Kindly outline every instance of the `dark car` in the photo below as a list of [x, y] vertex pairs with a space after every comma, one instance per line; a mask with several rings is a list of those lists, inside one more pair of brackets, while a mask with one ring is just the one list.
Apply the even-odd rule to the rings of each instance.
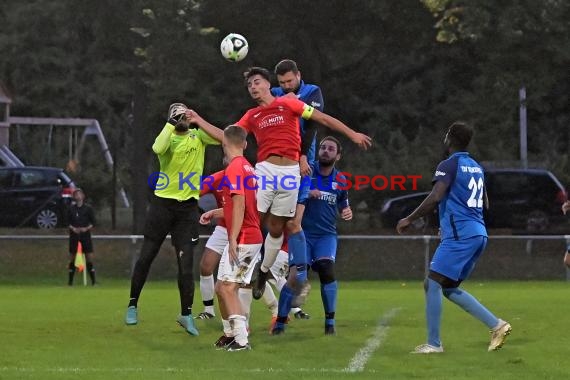
[[53, 228], [66, 225], [67, 221], [67, 211], [72, 199], [73, 192], [76, 188], [75, 184], [62, 169], [49, 167], [1, 167], [0, 172], [0, 224], [4, 226], [17, 227], [31, 225], [41, 228]]
[[[485, 220], [488, 228], [503, 228], [520, 229], [530, 232], [544, 232], [554, 225], [564, 223], [565, 219], [561, 212], [561, 205], [567, 198], [567, 194], [561, 183], [550, 171], [541, 169], [485, 169], [485, 179], [490, 209], [485, 211]], [[405, 217], [417, 207], [429, 193], [423, 192], [388, 199], [384, 202], [381, 212], [381, 216], [384, 227], [391, 228], [395, 227], [399, 219]], [[437, 226], [437, 215], [430, 216], [415, 222], [414, 226], [416, 230]]]

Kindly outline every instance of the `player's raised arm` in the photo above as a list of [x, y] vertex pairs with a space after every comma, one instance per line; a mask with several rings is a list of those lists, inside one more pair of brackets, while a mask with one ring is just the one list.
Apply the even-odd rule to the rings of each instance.
[[403, 234], [407, 227], [411, 224], [416, 220], [420, 218], [433, 212], [441, 200], [445, 195], [449, 186], [448, 184], [442, 181], [437, 181], [434, 185], [431, 192], [424, 200], [411, 214], [404, 218], [398, 221], [396, 229], [399, 234]]
[[219, 128], [211, 124], [201, 117], [196, 111], [190, 109], [186, 111], [186, 119], [191, 123], [196, 125], [213, 138], [221, 142], [223, 137], [223, 131]]
[[345, 124], [339, 120], [316, 109], [314, 109], [310, 118], [310, 119], [319, 123], [335, 131], [342, 133], [361, 148], [367, 150], [372, 144], [372, 138], [362, 133], [357, 132], [353, 130]]

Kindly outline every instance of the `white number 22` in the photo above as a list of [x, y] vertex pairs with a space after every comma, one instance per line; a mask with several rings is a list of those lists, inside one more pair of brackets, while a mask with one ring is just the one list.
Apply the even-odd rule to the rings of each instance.
[[467, 202], [467, 207], [478, 208], [483, 208], [483, 191], [484, 183], [481, 177], [477, 182], [473, 176], [471, 179], [469, 182], [468, 187], [472, 192], [470, 197]]

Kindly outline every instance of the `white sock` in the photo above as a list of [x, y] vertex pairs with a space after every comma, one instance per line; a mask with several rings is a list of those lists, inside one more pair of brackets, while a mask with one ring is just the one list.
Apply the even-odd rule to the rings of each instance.
[[[214, 296], [214, 280], [213, 275], [205, 276], [200, 275], [200, 292], [202, 297], [202, 301], [208, 301], [213, 300]], [[213, 315], [215, 315], [213, 306], [205, 306], [205, 311]]]
[[303, 309], [296, 307], [298, 308], [291, 308], [291, 309], [290, 313], [293, 314], [293, 315], [302, 310]]
[[271, 286], [266, 286], [264, 292], [262, 296], [262, 299], [265, 304], [271, 312], [272, 316], [277, 316], [278, 308], [278, 301], [275, 295]]
[[287, 283], [287, 280], [283, 277], [279, 277], [279, 278], [276, 282], [276, 287], [280, 294], [282, 287]]
[[248, 343], [248, 333], [246, 327], [246, 318], [243, 316], [234, 314], [229, 316], [229, 320], [232, 327], [232, 333], [234, 337], [236, 342], [242, 346]]
[[232, 333], [232, 328], [229, 320], [223, 319], [222, 318], [223, 331], [226, 336], [233, 336]]
[[265, 251], [263, 260], [261, 266], [261, 270], [267, 273], [270, 267], [275, 263], [277, 255], [278, 255], [280, 250], [283, 243], [284, 237], [282, 233], [281, 236], [277, 238], [272, 238], [271, 234], [267, 234], [264, 245]]
[[239, 288], [238, 291], [238, 295], [242, 309], [244, 315], [247, 322], [248, 324], [249, 322], [251, 309], [251, 305], [253, 298], [252, 293], [252, 289], [244, 288]]

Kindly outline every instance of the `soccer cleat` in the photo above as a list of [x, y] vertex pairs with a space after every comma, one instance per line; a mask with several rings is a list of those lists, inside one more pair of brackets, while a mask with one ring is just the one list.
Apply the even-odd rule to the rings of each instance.
[[214, 348], [215, 346], [218, 350], [227, 348], [230, 344], [234, 342], [234, 337], [226, 336], [227, 335], [222, 335], [214, 344]]
[[325, 335], [336, 335], [335, 325], [325, 325]]
[[251, 347], [249, 343], [244, 344], [246, 345], [241, 345], [236, 341], [234, 340], [233, 342], [228, 345], [227, 344], [226, 350], [231, 352], [236, 351], [251, 350]]
[[300, 310], [294, 314], [295, 319], [310, 319], [310, 315], [302, 310]]
[[309, 293], [311, 289], [311, 285], [310, 282], [306, 281], [299, 290], [298, 293], [293, 298], [291, 302], [291, 308], [300, 307], [305, 303]]
[[126, 313], [125, 318], [125, 324], [128, 325], [136, 325], [138, 322], [137, 312], [137, 308], [134, 306], [129, 306]]
[[441, 346], [437, 347], [429, 344], [423, 344], [418, 346], [412, 351], [409, 353], [416, 354], [424, 354], [439, 353], [443, 353], [443, 347]]
[[274, 326], [272, 330], [271, 331], [271, 335], [281, 335], [285, 333], [285, 331], [284, 327], [280, 327]]
[[272, 332], [275, 327], [277, 320], [277, 316], [272, 316], [269, 328], [269, 334], [272, 334]]
[[261, 299], [265, 289], [267, 276], [269, 273], [261, 271], [261, 261], [258, 261], [255, 265], [253, 271], [253, 275], [251, 280], [252, 290], [252, 294], [253, 298], [257, 300]]
[[198, 336], [199, 334], [198, 330], [197, 329], [194, 324], [194, 320], [192, 316], [190, 315], [185, 316], [179, 315], [177, 319], [177, 323], [181, 326], [191, 335]]
[[215, 315], [204, 311], [205, 312], [201, 312], [196, 318], [196, 319], [200, 319], [204, 320], [213, 319], [215, 318]]
[[501, 348], [505, 341], [507, 336], [511, 333], [512, 329], [511, 325], [507, 322], [499, 319], [499, 326], [495, 329], [491, 330], [491, 334], [492, 334], [490, 343], [487, 351], [495, 351]]
[[[276, 327], [277, 320], [277, 316], [273, 316], [271, 319], [270, 325], [269, 328], [269, 334], [272, 334], [273, 329]], [[290, 319], [291, 318], [287, 317], [287, 321], [285, 322], [286, 324], [289, 323]]]

